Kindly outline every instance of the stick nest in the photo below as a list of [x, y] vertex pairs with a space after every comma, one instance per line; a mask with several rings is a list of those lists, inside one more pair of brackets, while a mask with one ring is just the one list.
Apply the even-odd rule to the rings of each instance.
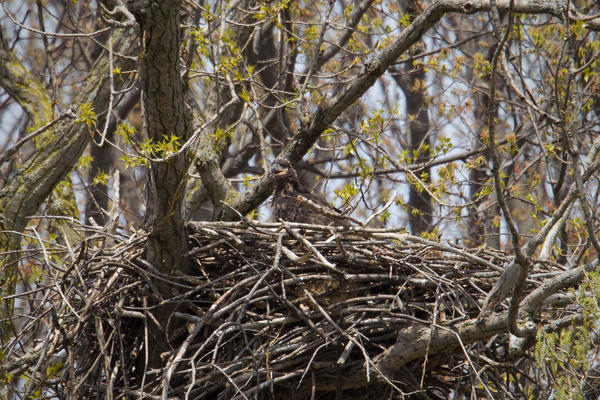
[[[43, 392], [62, 398], [175, 398], [203, 399], [282, 398], [335, 398], [336, 394], [351, 398], [387, 396], [406, 392], [425, 398], [446, 398], [451, 391], [457, 394], [462, 386], [472, 386], [468, 372], [487, 363], [478, 354], [501, 358], [508, 338], [504, 333], [487, 342], [412, 356], [392, 375], [378, 370], [376, 361], [386, 349], [398, 343], [406, 329], [427, 328], [451, 329], [464, 321], [477, 319], [483, 299], [498, 279], [502, 269], [510, 260], [502, 253], [490, 250], [468, 250], [383, 229], [348, 229], [290, 224], [195, 223], [189, 225], [191, 271], [187, 273], [162, 274], [144, 260], [146, 237], [141, 233], [120, 241], [106, 237], [89, 239], [65, 258], [64, 269], [36, 291], [19, 295], [23, 305], [30, 300], [31, 317], [16, 324], [17, 340], [4, 347], [10, 363], [3, 369], [15, 376], [27, 376], [25, 388], [31, 394]], [[161, 348], [146, 345], [165, 336], [170, 346]], [[160, 368], [153, 368], [152, 361], [160, 357]]]

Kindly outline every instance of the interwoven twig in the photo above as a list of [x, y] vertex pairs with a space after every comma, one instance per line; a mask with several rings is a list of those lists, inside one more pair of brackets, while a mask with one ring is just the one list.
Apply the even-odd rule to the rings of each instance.
[[[36, 290], [22, 292], [18, 297], [33, 304], [29, 318], [17, 324], [15, 340], [2, 348], [10, 361], [3, 369], [13, 376], [28, 374], [30, 395], [39, 389], [63, 397], [102, 398], [110, 391], [112, 398], [174, 396], [178, 398], [251, 398], [255, 393], [295, 391], [299, 399], [313, 391], [333, 391], [365, 385], [364, 381], [345, 382], [345, 372], [361, 369], [384, 385], [400, 392], [434, 385], [454, 391], [468, 370], [490, 364], [472, 350], [490, 351], [506, 345], [506, 334], [485, 343], [447, 349], [449, 354], [423, 354], [413, 378], [382, 375], [373, 359], [398, 341], [403, 328], [418, 326], [436, 331], [452, 329], [478, 317], [483, 300], [511, 259], [499, 252], [485, 249], [468, 250], [407, 235], [393, 229], [339, 228], [288, 223], [255, 224], [214, 222], [189, 224], [190, 254], [195, 264], [193, 276], [166, 276], [143, 260], [145, 237], [138, 234], [106, 249], [101, 240], [89, 240], [65, 260], [65, 273], [57, 275]], [[155, 371], [146, 366], [149, 339], [160, 322], [155, 320], [155, 310], [163, 304], [176, 304], [169, 324], [177, 328], [168, 334], [172, 348], [163, 355], [164, 369]], [[540, 264], [530, 277], [528, 292], [537, 287], [548, 277], [563, 271], [556, 265]], [[172, 296], [164, 299], [156, 287], [157, 280], [170, 285]]]

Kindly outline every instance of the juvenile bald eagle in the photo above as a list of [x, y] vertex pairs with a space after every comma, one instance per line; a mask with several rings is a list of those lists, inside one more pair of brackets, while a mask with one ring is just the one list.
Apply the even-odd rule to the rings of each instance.
[[276, 220], [284, 220], [290, 222], [294, 222], [323, 225], [348, 226], [348, 221], [341, 215], [340, 211], [333, 207], [322, 197], [303, 187], [300, 183], [297, 175], [294, 169], [287, 160], [278, 159], [272, 164], [271, 172], [274, 177], [273, 212]]

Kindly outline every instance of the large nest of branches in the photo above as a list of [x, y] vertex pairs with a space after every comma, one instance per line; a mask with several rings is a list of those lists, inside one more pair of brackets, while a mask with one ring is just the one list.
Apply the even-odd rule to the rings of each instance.
[[[527, 374], [527, 365], [502, 364], [509, 356], [505, 302], [483, 318], [480, 314], [483, 301], [501, 275], [501, 267], [510, 261], [501, 253], [489, 250], [469, 250], [384, 229], [314, 227], [300, 224], [255, 224], [241, 223], [195, 223], [189, 225], [191, 272], [163, 275], [144, 260], [145, 236], [140, 233], [120, 242], [113, 237], [91, 238], [70, 253], [70, 265], [43, 289], [43, 301], [31, 305], [36, 311], [18, 327], [15, 342], [4, 347], [11, 362], [4, 369], [15, 376], [28, 376], [25, 385], [30, 394], [42, 393], [63, 398], [142, 398], [230, 399], [263, 398], [392, 398], [408, 393], [421, 398], [445, 398], [481, 388], [492, 391], [513, 373]], [[565, 273], [556, 266], [539, 264], [526, 285], [529, 293], [549, 274]], [[154, 347], [155, 339], [166, 336], [167, 347]], [[19, 295], [26, 302], [35, 294], [26, 292]], [[472, 381], [473, 370], [480, 381]], [[168, 326], [163, 333], [157, 326]]]

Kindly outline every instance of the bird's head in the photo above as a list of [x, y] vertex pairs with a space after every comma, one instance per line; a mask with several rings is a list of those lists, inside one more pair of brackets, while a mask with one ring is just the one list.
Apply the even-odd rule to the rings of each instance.
[[289, 183], [295, 184], [298, 180], [296, 173], [289, 161], [282, 159], [276, 159], [273, 163], [271, 167], [271, 173], [275, 179], [275, 183], [276, 187], [280, 186], [286, 182], [291, 182]]
[[276, 178], [285, 176], [290, 173], [293, 169], [289, 161], [282, 159], [276, 159], [273, 163], [271, 168], [271, 172]]

